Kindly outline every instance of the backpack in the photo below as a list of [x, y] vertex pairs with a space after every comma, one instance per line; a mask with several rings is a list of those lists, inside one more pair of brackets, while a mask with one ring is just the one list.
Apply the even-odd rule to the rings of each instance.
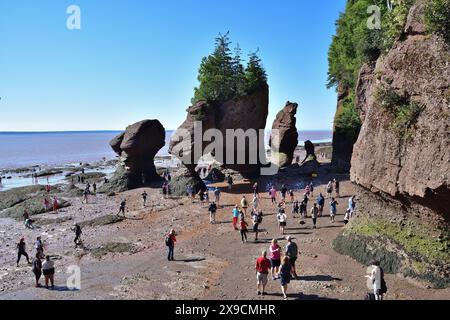
[[172, 241], [169, 235], [168, 234], [165, 238], [165, 244], [166, 246], [170, 246], [172, 245]]
[[263, 219], [262, 215], [258, 215], [257, 218], [257, 223], [262, 223]]

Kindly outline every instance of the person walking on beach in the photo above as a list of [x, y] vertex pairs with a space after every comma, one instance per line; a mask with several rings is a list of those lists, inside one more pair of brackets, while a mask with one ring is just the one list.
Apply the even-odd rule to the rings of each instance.
[[219, 188], [217, 186], [214, 190], [215, 201], [217, 204], [217, 206], [220, 206], [220, 200], [221, 192]]
[[293, 190], [289, 190], [290, 202], [293, 203], [295, 199]]
[[333, 224], [335, 221], [335, 217], [337, 213], [337, 208], [338, 202], [334, 199], [336, 198], [332, 198], [330, 204], [330, 219]]
[[253, 186], [253, 191], [254, 197], [257, 196], [259, 196], [258, 184], [256, 181]]
[[22, 255], [26, 258], [28, 264], [30, 265], [31, 263], [29, 259], [29, 257], [26, 251], [26, 248], [25, 239], [22, 237], [17, 245], [18, 254], [17, 255], [17, 267], [19, 267], [19, 263]]
[[236, 204], [232, 211], [233, 221], [233, 226], [234, 230], [238, 230], [237, 226], [238, 222], [239, 214], [239, 209], [237, 205]]
[[245, 216], [247, 216], [248, 201], [247, 200], [245, 196], [243, 196], [241, 200], [241, 207], [243, 211]]
[[306, 204], [304, 200], [302, 200], [302, 202], [300, 204], [299, 210], [301, 217], [305, 218], [306, 216], [307, 218], [307, 208]]
[[97, 185], [94, 181], [93, 186], [93, 191], [95, 195], [97, 192]]
[[262, 222], [263, 218], [263, 215], [262, 210], [259, 210], [253, 209], [252, 216], [253, 227], [253, 231], [255, 234], [255, 242], [258, 241], [259, 227], [259, 226]]
[[54, 287], [54, 277], [55, 271], [54, 262], [51, 260], [49, 255], [48, 254], [45, 258], [45, 262], [42, 265], [42, 270], [44, 277], [45, 281], [45, 285], [48, 290], [48, 285], [50, 281], [51, 287], [52, 290]]
[[285, 255], [289, 258], [289, 262], [291, 267], [290, 270], [291, 273], [294, 278], [297, 278], [296, 268], [295, 264], [298, 256], [298, 249], [297, 245], [293, 240], [292, 236], [287, 236], [286, 239], [288, 243], [287, 243], [285, 251]]
[[320, 217], [324, 216], [323, 215], [323, 212], [325, 204], [325, 199], [322, 194], [321, 192], [317, 198], [318, 210], [319, 210], [318, 215]]
[[83, 196], [82, 203], [84, 203], [88, 204], [88, 200], [89, 192], [86, 188], [83, 192]]
[[255, 267], [257, 279], [257, 295], [266, 295], [265, 288], [268, 282], [268, 278], [269, 270], [271, 266], [269, 259], [267, 259], [267, 253], [264, 249], [261, 256], [257, 258]]
[[146, 207], [147, 199], [148, 195], [146, 191], [144, 190], [145, 191], [141, 194], [143, 201], [143, 206]]
[[341, 197], [340, 196], [340, 182], [336, 179], [334, 179], [334, 186], [336, 197], [337, 198]]
[[32, 271], [35, 276], [35, 286], [36, 288], [40, 287], [40, 283], [39, 282], [42, 275], [42, 262], [38, 253], [36, 255], [32, 262]]
[[286, 224], [287, 216], [286, 216], [284, 208], [283, 208], [282, 204], [280, 204], [278, 210], [277, 218], [279, 226], [280, 233], [283, 235], [284, 235]]
[[283, 183], [281, 190], [281, 194], [282, 200], [280, 201], [285, 202], [286, 200], [287, 189], [285, 185]]
[[299, 214], [299, 203], [300, 202], [296, 201], [294, 202], [293, 203], [292, 212], [293, 218], [296, 218], [296, 215]]
[[171, 229], [169, 233], [166, 236], [165, 241], [166, 245], [168, 248], [168, 261], [174, 261], [174, 249], [176, 241], [176, 234], [174, 229]]
[[276, 198], [277, 192], [274, 186], [272, 186], [269, 192], [271, 199], [272, 204], [277, 204], [277, 200]]
[[370, 275], [366, 275], [366, 278], [368, 278], [370, 283], [373, 288], [373, 292], [375, 297], [375, 300], [383, 300], [383, 295], [387, 292], [387, 288], [386, 283], [384, 277], [384, 272], [382, 268], [380, 267], [380, 263], [379, 261], [376, 261], [372, 262], [370, 267], [372, 268]]
[[37, 253], [42, 260], [44, 257], [44, 250], [42, 241], [40, 236], [38, 236], [36, 241], [35, 244], [35, 248]]
[[333, 189], [333, 182], [330, 180], [326, 187], [327, 194], [327, 198], [331, 198], [332, 197]]
[[44, 201], [44, 207], [46, 212], [50, 211], [50, 202], [47, 196], [46, 198], [45, 196]]
[[216, 206], [215, 202], [213, 202], [209, 205], [209, 209], [208, 209], [210, 217], [210, 223], [213, 224], [215, 223], [215, 219], [217, 208], [217, 204]]
[[279, 275], [280, 280], [281, 284], [281, 288], [284, 299], [287, 300], [287, 296], [288, 284], [290, 283], [291, 277], [291, 268], [290, 259], [288, 256], [284, 256]]
[[232, 188], [233, 183], [233, 179], [231, 175], [229, 174], [227, 178], [228, 189], [231, 190]]
[[259, 199], [257, 195], [254, 195], [253, 199], [251, 203], [252, 205], [252, 209], [254, 210], [258, 210], [259, 206]]
[[313, 229], [316, 229], [317, 217], [318, 219], [319, 212], [319, 208], [317, 207], [317, 203], [314, 203], [313, 207], [311, 209], [311, 215], [313, 223]]
[[350, 211], [350, 218], [354, 218], [352, 217], [355, 215], [356, 203], [356, 198], [355, 196], [351, 196], [353, 197], [349, 198], [348, 204], [348, 208]]
[[312, 180], [309, 184], [309, 188], [311, 196], [314, 196], [314, 186]]
[[272, 279], [275, 280], [279, 277], [279, 271], [281, 263], [281, 248], [278, 244], [278, 243], [277, 239], [273, 239], [269, 248], [270, 256], [271, 267], [271, 271]]
[[55, 213], [56, 215], [58, 212], [58, 201], [56, 196], [54, 196], [53, 199], [53, 210]]
[[73, 230], [75, 234], [74, 243], [75, 243], [75, 247], [76, 249], [81, 242], [81, 238], [82, 230], [79, 224], [75, 224], [73, 228]]
[[242, 243], [247, 242], [248, 224], [245, 220], [245, 216], [243, 215], [241, 215], [240, 226], [240, 231]]
[[120, 204], [118, 215], [119, 217], [120, 215], [121, 212], [125, 218], [125, 216], [126, 200], [124, 199]]
[[167, 188], [168, 184], [167, 181], [164, 181], [163, 186], [162, 184], [162, 188], [163, 198], [167, 198], [168, 192], [167, 193]]

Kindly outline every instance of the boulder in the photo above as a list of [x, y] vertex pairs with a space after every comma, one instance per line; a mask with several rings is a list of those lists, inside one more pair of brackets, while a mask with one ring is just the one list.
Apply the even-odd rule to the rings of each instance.
[[[115, 190], [120, 189], [124, 190], [139, 187], [159, 179], [154, 163], [154, 158], [157, 153], [165, 144], [165, 129], [158, 120], [145, 120], [134, 124], [126, 128], [125, 132], [113, 138], [110, 144], [112, 148], [119, 156], [119, 161], [118, 168], [115, 175], [111, 180], [110, 184]], [[102, 189], [104, 191], [108, 186]]]
[[[202, 155], [213, 154], [214, 159], [225, 167], [238, 171], [247, 176], [259, 175], [261, 166], [267, 162], [265, 158], [264, 133], [268, 112], [268, 99], [269, 89], [266, 84], [252, 94], [243, 96], [229, 101], [208, 103], [201, 101], [188, 108], [186, 119], [171, 138], [169, 152], [180, 159], [192, 173]], [[209, 139], [202, 139], [204, 132], [212, 133], [208, 129], [217, 129]], [[246, 138], [245, 134], [254, 134], [253, 139]], [[233, 129], [238, 139], [228, 131]], [[263, 157], [257, 157], [260, 152]]]
[[204, 190], [206, 189], [206, 185], [198, 175], [198, 174], [192, 171], [187, 168], [182, 168], [173, 175], [169, 185], [170, 186], [171, 194], [175, 196], [185, 196], [189, 186], [192, 187], [196, 194], [202, 189]]
[[291, 165], [293, 160], [295, 150], [298, 144], [298, 132], [296, 126], [296, 115], [298, 104], [296, 103], [292, 103], [288, 101], [285, 106], [277, 115], [272, 127], [272, 131], [269, 143], [271, 150], [271, 162], [281, 168]]

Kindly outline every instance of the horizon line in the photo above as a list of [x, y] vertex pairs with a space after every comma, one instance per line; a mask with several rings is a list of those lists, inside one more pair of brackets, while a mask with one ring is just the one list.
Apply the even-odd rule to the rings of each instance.
[[[44, 131], [25, 131], [21, 130], [15, 131], [0, 131], [0, 134], [41, 134], [62, 133], [109, 133], [124, 132], [125, 130], [106, 129], [108, 130], [66, 130]], [[299, 132], [310, 132], [314, 131], [333, 132], [333, 130], [331, 129], [307, 129], [303, 130], [296, 130]], [[165, 129], [165, 131], [176, 131], [176, 129]], [[272, 129], [265, 129], [266, 131], [270, 131]]]

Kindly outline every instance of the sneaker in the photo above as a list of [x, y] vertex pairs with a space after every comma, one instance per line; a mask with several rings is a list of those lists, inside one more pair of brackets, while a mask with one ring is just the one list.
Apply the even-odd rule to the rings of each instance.
[[257, 291], [257, 295], [261, 295], [261, 292], [259, 291]]

